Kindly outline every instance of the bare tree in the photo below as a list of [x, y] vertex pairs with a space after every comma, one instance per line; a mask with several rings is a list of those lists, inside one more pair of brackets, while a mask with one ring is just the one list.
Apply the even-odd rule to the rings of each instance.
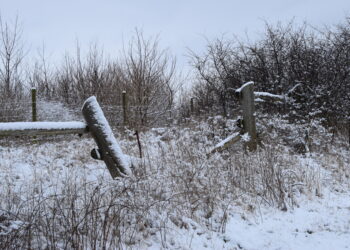
[[173, 107], [175, 94], [175, 59], [169, 55], [168, 51], [159, 49], [159, 42], [158, 38], [152, 39], [145, 39], [142, 32], [136, 30], [134, 39], [129, 43], [128, 48], [124, 50], [124, 60], [122, 65], [123, 79], [123, 84], [128, 93], [129, 99], [129, 104], [136, 107], [136, 119], [138, 124], [142, 126], [151, 124], [155, 121], [168, 110]]
[[22, 33], [18, 23], [18, 19], [16, 18], [14, 23], [9, 24], [8, 22], [4, 22], [0, 15], [0, 96], [1, 100], [0, 119], [2, 121], [17, 121], [25, 119], [25, 114], [24, 110], [28, 107], [22, 102], [17, 102], [24, 97], [24, 90], [23, 81], [24, 77], [22, 65], [24, 56], [23, 45], [21, 38]]
[[218, 103], [221, 108], [223, 117], [226, 117], [228, 113], [229, 98], [233, 95], [229, 90], [234, 85], [238, 88], [241, 82], [237, 75], [234, 73], [239, 71], [233, 70], [235, 61], [233, 51], [235, 50], [232, 43], [221, 38], [222, 39], [217, 39], [212, 42], [208, 41], [207, 50], [204, 55], [200, 55], [190, 50], [190, 55], [192, 66], [194, 67], [198, 77], [198, 82], [194, 90], [194, 94], [199, 101], [204, 105], [211, 106], [213, 107], [213, 104]]
[[48, 62], [45, 49], [45, 48], [44, 44], [40, 50], [38, 50], [38, 57], [34, 64], [34, 68], [32, 68], [28, 69], [27, 76], [27, 80], [30, 86], [35, 87], [36, 87], [38, 91], [37, 92], [40, 96], [46, 98], [46, 99], [50, 99], [54, 96], [55, 86], [53, 83], [53, 72]]
[[5, 22], [4, 23], [0, 15], [0, 85], [3, 91], [2, 96], [10, 97], [19, 96], [22, 94], [22, 73], [21, 64], [23, 61], [24, 56], [23, 45], [21, 38], [22, 32], [19, 26], [17, 17], [15, 21], [12, 25]]

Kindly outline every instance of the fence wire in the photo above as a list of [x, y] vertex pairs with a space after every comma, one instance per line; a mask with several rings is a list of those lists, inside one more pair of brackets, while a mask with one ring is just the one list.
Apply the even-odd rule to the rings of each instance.
[[[107, 119], [112, 127], [118, 127], [127, 125], [131, 127], [150, 126], [167, 126], [173, 123], [178, 112], [176, 109], [165, 109], [139, 105], [135, 106], [131, 105], [127, 107], [126, 116], [124, 119], [124, 111], [122, 105], [111, 105], [101, 104], [101, 107]], [[49, 101], [39, 98], [36, 103], [37, 121], [84, 121], [81, 112], [81, 107], [77, 105], [74, 106], [70, 105], [66, 105], [58, 101]], [[29, 100], [21, 100], [17, 101], [0, 101], [0, 122], [27, 122], [32, 121], [32, 102]], [[127, 124], [123, 121], [127, 117]]]

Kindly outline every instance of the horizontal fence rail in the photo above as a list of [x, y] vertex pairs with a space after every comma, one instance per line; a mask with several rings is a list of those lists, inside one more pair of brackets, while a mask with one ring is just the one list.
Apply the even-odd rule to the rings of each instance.
[[0, 136], [29, 136], [50, 135], [74, 134], [83, 134], [88, 132], [87, 125], [83, 122], [77, 122], [74, 121], [70, 122], [16, 122], [0, 123]]

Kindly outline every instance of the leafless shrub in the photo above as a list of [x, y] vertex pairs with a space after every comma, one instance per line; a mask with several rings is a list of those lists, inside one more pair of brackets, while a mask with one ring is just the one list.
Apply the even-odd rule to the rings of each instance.
[[21, 65], [24, 57], [23, 46], [21, 39], [21, 32], [20, 28], [18, 24], [18, 20], [16, 17], [15, 23], [12, 25], [4, 21], [0, 18], [0, 38], [1, 36], [0, 51], [1, 64], [0, 71], [0, 79], [2, 92], [2, 96], [10, 98], [16, 97], [20, 97], [22, 88], [22, 78]]
[[14, 121], [21, 120], [25, 114], [21, 112], [28, 106], [23, 101], [25, 93], [23, 82], [23, 69], [22, 67], [24, 56], [22, 37], [21, 38], [22, 32], [18, 23], [18, 19], [12, 24], [3, 21], [0, 16], [0, 96], [1, 98], [0, 121]]
[[135, 36], [124, 52], [124, 60], [121, 65], [122, 71], [122, 85], [128, 94], [129, 101], [129, 105], [136, 108], [134, 115], [134, 123], [141, 126], [153, 124], [160, 117], [165, 114], [174, 107], [174, 102], [176, 87], [175, 59], [170, 56], [168, 51], [160, 49], [158, 38], [145, 39], [142, 32], [136, 30]]
[[[31, 84], [39, 87], [43, 93], [48, 93], [48, 98], [51, 98], [51, 94], [60, 99], [67, 104], [72, 105], [79, 105], [88, 97], [92, 95], [96, 96], [99, 102], [105, 106], [107, 110], [107, 118], [113, 119], [122, 114], [122, 92], [126, 90], [128, 99], [129, 122], [131, 126], [136, 127], [154, 124], [160, 120], [165, 120], [169, 114], [169, 110], [173, 110], [175, 96], [178, 86], [175, 69], [175, 59], [171, 57], [168, 51], [160, 49], [158, 38], [146, 39], [140, 31], [136, 31], [133, 39], [127, 46], [121, 59], [113, 60], [104, 56], [103, 50], [94, 43], [90, 48], [86, 56], [82, 56], [79, 44], [77, 45], [75, 58], [69, 55], [65, 56], [62, 64], [55, 72], [50, 72], [43, 56], [41, 62], [37, 64], [31, 76]], [[48, 78], [52, 84], [47, 85]]]
[[232, 90], [236, 89], [243, 83], [249, 81], [255, 81], [257, 90], [278, 94], [288, 95], [291, 102], [287, 105], [282, 106], [266, 104], [260, 106], [262, 110], [274, 111], [284, 114], [288, 114], [291, 120], [298, 120], [306, 123], [315, 118], [324, 119], [324, 123], [331, 127], [337, 127], [335, 120], [348, 123], [349, 97], [345, 88], [349, 88], [349, 48], [349, 21], [347, 17], [345, 22], [335, 27], [318, 30], [311, 28], [306, 24], [297, 26], [291, 22], [285, 25], [280, 24], [272, 25], [267, 23], [264, 35], [254, 42], [222, 38], [207, 42], [207, 51], [202, 55], [191, 52], [193, 68], [197, 74], [197, 79], [192, 92], [193, 97], [201, 101], [200, 105], [218, 113], [218, 109], [225, 116], [233, 111], [238, 102], [232, 97]]

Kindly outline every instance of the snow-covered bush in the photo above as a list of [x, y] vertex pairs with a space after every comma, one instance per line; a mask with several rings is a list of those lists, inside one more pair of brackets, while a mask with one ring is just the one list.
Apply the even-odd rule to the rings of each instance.
[[[266, 24], [264, 33], [261, 38], [251, 42], [235, 38], [231, 39], [224, 37], [207, 41], [207, 50], [202, 54], [191, 52], [193, 70], [196, 74], [195, 84], [189, 92], [190, 97], [197, 101], [198, 110], [206, 110], [206, 113], [214, 112], [226, 116], [235, 111], [238, 105], [238, 100], [233, 98], [234, 90], [240, 87], [245, 82], [254, 81], [256, 91], [264, 91], [276, 94], [288, 96], [288, 104], [283, 106], [270, 103], [263, 104], [260, 108], [268, 112], [273, 111], [277, 113], [286, 114], [295, 121], [302, 121], [306, 123], [315, 118], [324, 118], [324, 125], [344, 130], [344, 123], [349, 125], [349, 109], [350, 105], [349, 86], [350, 80], [349, 76], [350, 22], [348, 17], [343, 22], [337, 26], [325, 29], [316, 29], [307, 25], [296, 25], [291, 22], [285, 25], [279, 24]], [[182, 104], [189, 106], [189, 102]]]

